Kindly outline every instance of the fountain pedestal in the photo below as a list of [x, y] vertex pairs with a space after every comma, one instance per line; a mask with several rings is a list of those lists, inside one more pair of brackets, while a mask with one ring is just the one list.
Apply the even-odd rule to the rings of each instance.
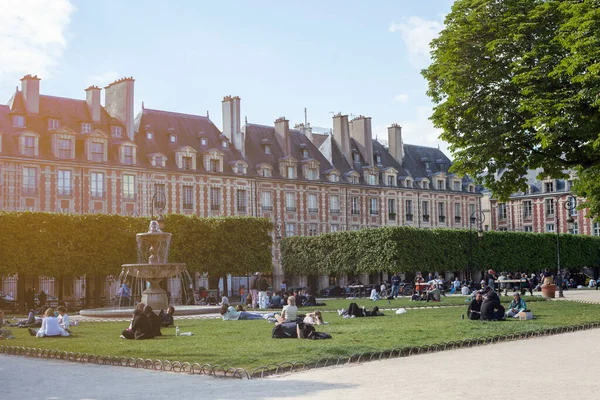
[[160, 280], [156, 279], [149, 279], [150, 287], [142, 292], [142, 302], [152, 307], [153, 310], [157, 310], [166, 309], [169, 304], [168, 299], [167, 292], [159, 286]]

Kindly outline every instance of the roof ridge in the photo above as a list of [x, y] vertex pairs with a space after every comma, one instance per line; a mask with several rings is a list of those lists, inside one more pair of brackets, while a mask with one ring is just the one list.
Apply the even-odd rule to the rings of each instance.
[[82, 99], [78, 99], [65, 97], [60, 96], [44, 95], [40, 94], [40, 98], [51, 98], [69, 100], [83, 102], [87, 103], [87, 101]]
[[269, 128], [274, 129], [274, 126], [264, 125], [265, 124], [249, 123], [244, 124], [250, 126], [255, 126]]
[[192, 118], [209, 120], [209, 118], [205, 116], [192, 114], [183, 113], [170, 111], [161, 110], [146, 108], [147, 107], [143, 108], [142, 113], [146, 112], [147, 111], [151, 113], [160, 114], [164, 114], [177, 116], [188, 117]]

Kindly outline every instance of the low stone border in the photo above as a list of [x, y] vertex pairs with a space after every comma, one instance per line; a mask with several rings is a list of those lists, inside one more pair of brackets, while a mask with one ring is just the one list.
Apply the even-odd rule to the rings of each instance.
[[74, 362], [147, 369], [159, 371], [177, 372], [227, 378], [248, 379], [254, 379], [279, 374], [303, 371], [311, 369], [409, 356], [497, 343], [507, 341], [519, 340], [599, 328], [600, 322], [553, 328], [517, 334], [503, 335], [467, 339], [420, 346], [409, 346], [382, 351], [322, 358], [303, 362], [289, 362], [275, 363], [255, 368], [251, 373], [242, 368], [230, 368], [226, 369], [220, 365], [203, 364], [175, 361], [97, 355], [84, 353], [76, 353], [51, 349], [30, 348], [17, 346], [8, 346], [0, 345], [0, 354], [4, 354], [54, 359]]

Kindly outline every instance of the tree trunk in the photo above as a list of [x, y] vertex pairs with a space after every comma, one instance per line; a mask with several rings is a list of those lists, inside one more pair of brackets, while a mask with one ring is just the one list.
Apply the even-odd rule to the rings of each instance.
[[106, 279], [104, 275], [95, 274], [94, 285], [94, 303], [95, 307], [102, 307], [101, 300], [103, 292], [103, 285]]
[[21, 314], [22, 314], [26, 312], [25, 305], [25, 287], [26, 275], [24, 274], [19, 273], [18, 275], [17, 288], [17, 298], [19, 306], [18, 309]]
[[229, 296], [228, 293], [228, 282], [227, 275], [226, 273], [222, 275], [223, 281], [223, 288], [224, 296]]

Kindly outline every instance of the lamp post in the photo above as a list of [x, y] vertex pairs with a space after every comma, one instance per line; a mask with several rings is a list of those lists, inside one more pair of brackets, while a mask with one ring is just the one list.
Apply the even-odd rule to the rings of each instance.
[[[559, 288], [559, 298], [563, 298], [564, 296], [563, 292], [562, 275], [560, 260], [560, 243], [559, 239], [560, 235], [559, 205], [562, 198], [566, 196], [572, 196], [568, 193], [560, 196], [556, 199], [555, 215], [556, 233], [557, 257], [557, 284]], [[569, 199], [563, 202], [563, 208], [569, 212], [569, 216], [566, 220], [569, 230], [572, 230], [574, 225], [574, 220], [570, 214], [570, 212], [576, 208], [576, 201], [573, 199]]]
[[473, 266], [473, 235], [472, 231], [473, 225], [478, 225], [477, 234], [479, 238], [483, 236], [483, 231], [482, 226], [485, 219], [485, 214], [480, 210], [474, 210], [471, 214], [469, 220], [469, 274], [473, 273], [472, 272]]
[[165, 229], [164, 228], [164, 219], [162, 215], [166, 207], [166, 195], [162, 190], [158, 190], [153, 194], [151, 202], [151, 217], [153, 221], [155, 218], [155, 208], [159, 215], [157, 221], [161, 230]]

